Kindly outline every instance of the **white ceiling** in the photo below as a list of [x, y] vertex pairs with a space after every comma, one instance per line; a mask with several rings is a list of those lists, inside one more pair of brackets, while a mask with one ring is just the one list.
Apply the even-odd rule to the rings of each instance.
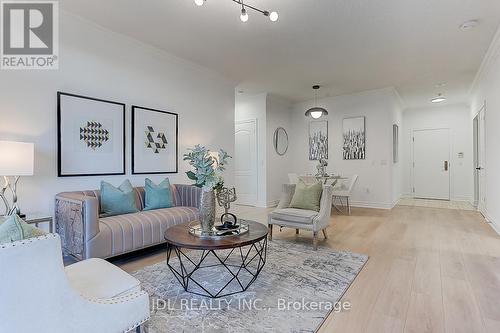
[[[214, 70], [239, 83], [238, 89], [251, 93], [266, 91], [298, 102], [312, 98], [311, 84], [322, 83], [321, 96], [347, 94], [390, 86], [395, 86], [407, 107], [429, 106], [429, 99], [442, 91], [448, 98], [448, 103], [466, 102], [469, 87], [500, 22], [500, 0], [247, 0], [250, 4], [279, 12], [280, 20], [273, 24], [263, 16], [249, 11], [250, 18], [247, 23], [240, 22], [238, 8], [231, 0], [206, 0], [204, 7], [197, 7], [192, 0], [60, 0], [62, 9], [91, 20], [102, 26], [127, 35]], [[471, 31], [463, 32], [457, 27], [468, 19], [479, 19], [480, 25]], [[434, 87], [444, 81], [448, 84], [438, 88]]]

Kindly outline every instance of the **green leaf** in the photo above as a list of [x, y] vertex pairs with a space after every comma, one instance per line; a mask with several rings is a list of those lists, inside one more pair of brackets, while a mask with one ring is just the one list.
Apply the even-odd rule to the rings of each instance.
[[186, 172], [187, 177], [191, 180], [197, 181], [197, 179], [196, 175], [193, 171], [190, 171]]

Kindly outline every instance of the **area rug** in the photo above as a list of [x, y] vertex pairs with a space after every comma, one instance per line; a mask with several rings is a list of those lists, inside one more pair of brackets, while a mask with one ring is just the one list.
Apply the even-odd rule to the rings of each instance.
[[[216, 299], [186, 293], [164, 262], [146, 267], [132, 274], [141, 281], [144, 289], [149, 293], [151, 302], [151, 318], [144, 328], [146, 333], [189, 332], [217, 333], [228, 332], [281, 332], [315, 332], [331, 311], [348, 311], [352, 305], [347, 302], [339, 302], [342, 296], [368, 260], [368, 256], [347, 252], [338, 252], [323, 247], [313, 252], [312, 247], [288, 241], [275, 240], [268, 243], [266, 263], [259, 276], [246, 292]], [[196, 278], [208, 288], [224, 285], [230, 273], [216, 266], [205, 268]]]

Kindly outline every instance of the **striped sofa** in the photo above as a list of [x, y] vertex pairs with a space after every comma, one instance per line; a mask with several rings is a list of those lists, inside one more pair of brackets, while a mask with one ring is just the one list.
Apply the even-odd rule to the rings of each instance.
[[79, 260], [91, 258], [107, 258], [131, 252], [140, 249], [163, 243], [165, 230], [172, 225], [198, 220], [201, 190], [193, 185], [172, 185], [172, 190], [174, 201], [174, 207], [170, 208], [147, 211], [143, 211], [145, 203], [145, 194], [143, 186], [135, 188], [137, 206], [141, 209], [137, 213], [101, 218], [99, 217], [100, 207], [100, 191], [86, 191], [66, 192], [55, 195], [55, 223], [56, 231], [61, 237], [64, 252]]

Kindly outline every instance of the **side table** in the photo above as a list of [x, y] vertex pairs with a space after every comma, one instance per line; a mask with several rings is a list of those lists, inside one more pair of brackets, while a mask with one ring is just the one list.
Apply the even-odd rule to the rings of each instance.
[[27, 224], [33, 224], [37, 227], [39, 227], [39, 224], [44, 223], [48, 223], [49, 225], [49, 233], [53, 233], [53, 217], [48, 215], [27, 214], [23, 219]]

